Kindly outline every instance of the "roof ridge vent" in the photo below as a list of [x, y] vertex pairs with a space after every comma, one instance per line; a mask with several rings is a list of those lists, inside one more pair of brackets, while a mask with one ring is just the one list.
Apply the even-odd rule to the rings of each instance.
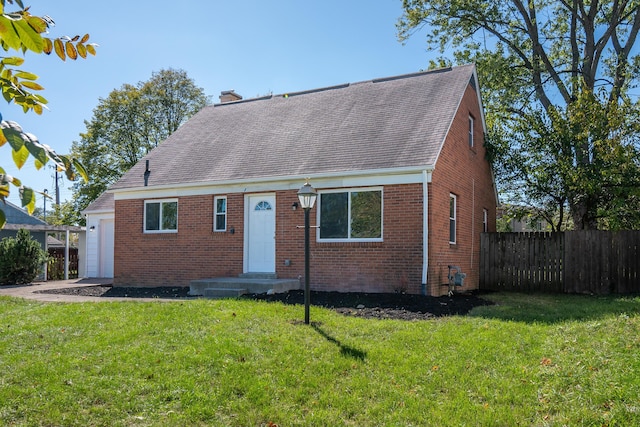
[[371, 83], [377, 83], [390, 81], [408, 78], [414, 77], [422, 75], [433, 74], [445, 72], [452, 71], [452, 67], [445, 67], [447, 68], [442, 68], [431, 70], [423, 71], [412, 73], [395, 76], [373, 79]]
[[266, 95], [264, 96], [255, 98], [243, 99], [236, 101], [227, 102], [223, 102], [215, 104], [213, 104], [214, 107], [218, 107], [230, 105], [243, 104], [253, 102], [255, 101], [266, 100], [273, 98], [273, 95]]
[[301, 91], [297, 92], [285, 93], [281, 95], [280, 96], [284, 98], [301, 95], [309, 94], [313, 93], [326, 91], [346, 88], [350, 86], [350, 83], [347, 83], [338, 85], [319, 88]]

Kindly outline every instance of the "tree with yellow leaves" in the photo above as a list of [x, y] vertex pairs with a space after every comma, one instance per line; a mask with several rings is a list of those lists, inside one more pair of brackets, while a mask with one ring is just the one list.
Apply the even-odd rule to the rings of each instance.
[[[33, 16], [29, 11], [30, 7], [25, 7], [21, 0], [0, 0], [0, 47], [6, 52], [24, 53], [28, 51], [49, 55], [54, 52], [64, 62], [67, 58], [74, 60], [96, 54], [96, 44], [88, 43], [89, 35], [70, 37], [66, 36], [55, 38], [47, 37], [48, 29], [55, 24], [50, 16]], [[59, 171], [65, 173], [68, 179], [75, 180], [78, 174], [87, 181], [87, 173], [80, 163], [71, 156], [58, 154], [49, 146], [38, 141], [37, 137], [24, 131], [20, 125], [13, 121], [4, 121], [0, 113], [0, 148], [7, 145], [11, 150], [12, 160], [19, 169], [28, 161], [29, 157], [33, 157], [36, 169], [40, 169], [51, 160]], [[48, 101], [38, 92], [44, 89], [37, 81], [38, 76], [20, 68], [26, 60], [21, 56], [0, 56], [0, 91], [7, 102], [22, 107], [24, 113], [32, 112], [41, 115]], [[0, 164], [0, 202], [10, 195], [10, 189], [12, 185], [18, 188], [22, 205], [31, 214], [35, 206], [35, 191], [24, 185], [18, 178], [7, 174]], [[0, 204], [0, 229], [4, 226], [6, 219]], [[14, 6], [15, 10], [7, 10], [8, 5]]]

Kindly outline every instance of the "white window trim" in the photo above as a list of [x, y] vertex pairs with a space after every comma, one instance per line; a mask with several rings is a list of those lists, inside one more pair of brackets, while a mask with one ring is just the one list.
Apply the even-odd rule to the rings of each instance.
[[[227, 228], [227, 213], [228, 207], [227, 200], [227, 196], [214, 196], [214, 203], [213, 208], [214, 212], [213, 225], [213, 232], [226, 232]], [[219, 214], [224, 214], [224, 229], [216, 229], [217, 223], [217, 218]], [[223, 213], [217, 211], [217, 201], [223, 199], [225, 200], [225, 210]]]
[[[453, 200], [453, 217], [451, 217], [451, 208], [449, 208], [449, 244], [457, 244], [457, 196], [451, 192], [449, 201]], [[451, 224], [452, 220], [454, 227], [454, 238], [455, 239], [451, 240]]]
[[468, 142], [469, 140], [469, 147], [472, 148], [474, 147], [474, 117], [471, 115], [469, 115], [469, 130], [468, 128], [469, 137]]
[[[316, 241], [326, 243], [357, 242], [380, 242], [384, 241], [384, 194], [383, 187], [355, 187], [353, 188], [344, 188], [328, 190], [322, 190], [318, 191], [317, 205], [317, 217], [316, 219], [318, 226], [316, 230]], [[321, 194], [334, 193], [341, 193], [364, 192], [367, 191], [380, 191], [381, 195], [381, 238], [324, 238], [320, 238], [321, 210]], [[349, 195], [348, 200], [348, 225], [349, 223], [348, 234], [351, 234], [351, 198]]]
[[[159, 216], [160, 226], [162, 225], [162, 207], [163, 203], [169, 203], [174, 202], [178, 203], [178, 198], [174, 198], [170, 199], [152, 199], [144, 201], [143, 224], [143, 232], [146, 234], [172, 233], [178, 233], [178, 218], [176, 218], [176, 229], [170, 229], [148, 230], [146, 228], [147, 223], [146, 218], [146, 208], [147, 204], [156, 203], [160, 203], [160, 212]], [[179, 203], [177, 207], [176, 215], [179, 216]]]

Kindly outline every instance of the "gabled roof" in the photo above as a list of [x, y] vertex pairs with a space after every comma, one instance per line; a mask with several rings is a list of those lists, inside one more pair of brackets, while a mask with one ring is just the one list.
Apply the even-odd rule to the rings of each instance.
[[65, 248], [65, 242], [64, 242], [53, 237], [54, 236], [47, 235], [46, 239], [47, 245], [48, 248], [59, 247]]
[[30, 225], [47, 225], [46, 222], [36, 217], [31, 215], [25, 210], [6, 200], [5, 199], [4, 203], [0, 202], [0, 207], [4, 212], [7, 220], [7, 224]]
[[179, 185], [187, 183], [219, 183], [239, 180], [294, 177], [395, 169], [400, 168], [433, 166], [468, 85], [475, 84], [475, 66], [458, 67], [386, 78], [307, 91], [214, 105], [205, 107], [144, 158], [112, 186], [111, 190], [142, 188], [144, 184], [145, 160], [149, 161], [149, 187]]
[[104, 192], [95, 200], [89, 204], [89, 206], [82, 211], [83, 214], [92, 213], [96, 214], [97, 213], [113, 212], [115, 208], [115, 204], [114, 197], [113, 193]]

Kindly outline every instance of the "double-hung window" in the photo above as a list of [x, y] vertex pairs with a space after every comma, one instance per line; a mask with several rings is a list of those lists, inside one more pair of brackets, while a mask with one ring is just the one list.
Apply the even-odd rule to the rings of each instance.
[[319, 241], [382, 241], [383, 235], [383, 199], [382, 188], [365, 188], [367, 189], [332, 190], [319, 193]]
[[218, 197], [214, 197], [214, 207], [215, 211], [214, 216], [214, 231], [226, 231], [227, 223], [227, 200], [226, 196], [222, 196]]
[[144, 202], [144, 233], [166, 233], [177, 232], [178, 218], [178, 199], [167, 199], [165, 200], [149, 200]]
[[474, 147], [474, 118], [470, 114], [469, 118], [468, 139], [470, 148]]
[[454, 244], [456, 243], [456, 239], [457, 207], [457, 196], [453, 194], [450, 194], [450, 206], [449, 229], [449, 243]]

